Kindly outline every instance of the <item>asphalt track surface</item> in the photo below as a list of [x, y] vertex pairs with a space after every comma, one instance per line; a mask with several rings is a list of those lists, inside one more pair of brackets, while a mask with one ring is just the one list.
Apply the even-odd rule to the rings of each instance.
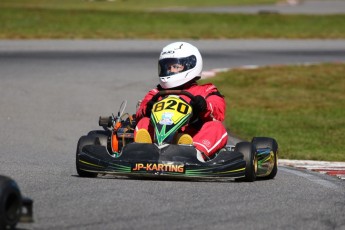
[[[0, 174], [10, 176], [17, 181], [23, 193], [34, 199], [34, 224], [18, 224], [19, 229], [145, 229], [149, 228], [162, 229], [345, 229], [345, 182], [337, 178], [308, 171], [298, 170], [280, 166], [276, 179], [267, 181], [257, 181], [253, 183], [238, 183], [231, 181], [210, 181], [196, 182], [134, 179], [105, 177], [93, 179], [77, 177], [75, 166], [75, 149], [79, 137], [91, 130], [98, 129], [98, 115], [108, 115], [117, 110], [123, 100], [128, 100], [128, 112], [134, 112], [136, 102], [157, 83], [157, 59], [161, 48], [171, 41], [46, 41], [0, 41]], [[210, 41], [192, 41], [201, 51], [204, 57], [205, 69], [224, 68], [247, 65], [290, 64], [313, 62], [330, 62], [345, 61], [345, 40], [277, 40], [232, 40]]]

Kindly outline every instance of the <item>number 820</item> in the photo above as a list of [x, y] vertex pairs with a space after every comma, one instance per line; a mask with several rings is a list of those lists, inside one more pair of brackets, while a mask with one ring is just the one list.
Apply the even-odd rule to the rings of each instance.
[[163, 110], [174, 110], [178, 111], [178, 112], [183, 114], [187, 114], [189, 108], [187, 104], [180, 102], [178, 102], [174, 100], [169, 100], [165, 102], [164, 101], [157, 103], [154, 108], [154, 112], [159, 112]]

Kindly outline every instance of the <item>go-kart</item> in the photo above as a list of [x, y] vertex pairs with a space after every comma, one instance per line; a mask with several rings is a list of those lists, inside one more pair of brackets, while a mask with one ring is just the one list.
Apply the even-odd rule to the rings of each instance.
[[176, 144], [176, 135], [180, 132], [182, 127], [196, 119], [191, 104], [183, 99], [183, 95], [192, 101], [196, 98], [188, 92], [179, 90], [168, 90], [160, 92], [152, 98], [153, 105], [151, 112], [150, 122], [154, 128], [154, 138], [153, 143], [134, 143], [134, 131], [136, 124], [135, 116], [124, 112], [126, 105], [126, 101], [121, 104], [118, 114], [99, 118], [99, 124], [104, 129], [92, 131], [79, 139], [76, 152], [76, 169], [79, 176], [84, 177], [95, 177], [99, 174], [112, 174], [121, 176], [136, 177], [199, 179], [211, 178], [230, 179], [252, 182], [257, 178], [270, 179], [274, 178], [277, 172], [277, 157], [278, 147], [277, 143], [273, 138], [263, 137], [254, 137], [251, 142], [240, 142], [235, 145], [227, 145], [212, 158], [205, 161], [200, 161], [197, 156], [197, 151], [193, 145]]

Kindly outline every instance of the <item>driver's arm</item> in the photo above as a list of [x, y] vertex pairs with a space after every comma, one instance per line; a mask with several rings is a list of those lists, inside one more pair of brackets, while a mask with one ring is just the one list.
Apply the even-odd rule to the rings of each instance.
[[205, 120], [211, 120], [224, 121], [225, 118], [226, 104], [224, 97], [219, 94], [212, 94], [206, 97], [207, 108], [206, 110], [202, 115], [202, 119]]
[[149, 115], [146, 114], [147, 103], [152, 99], [152, 97], [155, 95], [159, 92], [158, 89], [152, 89], [146, 94], [141, 103], [139, 107], [136, 112], [136, 116], [137, 122], [142, 118]]

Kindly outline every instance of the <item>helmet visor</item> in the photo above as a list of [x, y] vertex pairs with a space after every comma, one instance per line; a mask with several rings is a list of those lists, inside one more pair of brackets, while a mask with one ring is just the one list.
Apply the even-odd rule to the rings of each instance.
[[196, 58], [194, 55], [190, 55], [192, 56], [181, 58], [167, 58], [159, 60], [158, 65], [158, 72], [160, 77], [170, 76], [173, 75], [192, 69], [196, 66]]

